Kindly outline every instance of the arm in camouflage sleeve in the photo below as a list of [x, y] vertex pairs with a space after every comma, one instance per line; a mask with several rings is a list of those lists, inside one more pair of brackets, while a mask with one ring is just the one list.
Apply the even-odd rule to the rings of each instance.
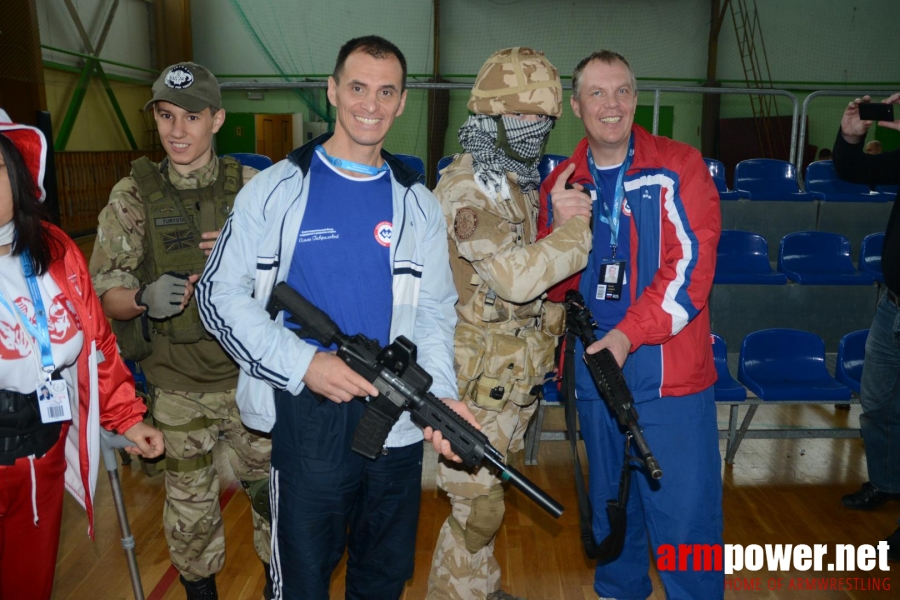
[[93, 283], [107, 317], [128, 320], [142, 313], [143, 309], [135, 304], [134, 296], [141, 284], [134, 272], [143, 260], [144, 209], [138, 197], [136, 184], [130, 176], [120, 181], [112, 190], [108, 204], [102, 210], [99, 216], [97, 235], [90, 262], [90, 271]]
[[[490, 205], [473, 180], [465, 179], [445, 188], [452, 191], [443, 194], [442, 203], [449, 226], [449, 235], [456, 243], [459, 255], [471, 263], [478, 274], [501, 299], [516, 303], [526, 303], [538, 297], [550, 287], [585, 268], [592, 241], [589, 225], [583, 219], [573, 219], [537, 242], [522, 246], [516, 245], [516, 233], [510, 230], [507, 220], [484, 208]], [[456, 226], [458, 217], [462, 220], [474, 221], [474, 230], [470, 234], [466, 228]], [[459, 217], [460, 210], [465, 212]]]

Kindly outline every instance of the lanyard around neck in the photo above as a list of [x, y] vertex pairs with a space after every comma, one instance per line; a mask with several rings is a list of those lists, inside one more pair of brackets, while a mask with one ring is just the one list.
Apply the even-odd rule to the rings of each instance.
[[323, 146], [317, 145], [315, 149], [320, 155], [324, 159], [334, 166], [334, 167], [370, 176], [375, 176], [381, 173], [390, 170], [386, 162], [380, 168], [330, 156], [326, 151]]
[[36, 325], [32, 324], [29, 318], [13, 303], [11, 298], [7, 299], [0, 292], [0, 302], [9, 312], [19, 316], [21, 324], [35, 340], [38, 344], [40, 349], [42, 369], [48, 375], [55, 371], [50, 342], [49, 327], [41, 293], [34, 272], [30, 255], [26, 249], [20, 256], [24, 276], [26, 280], [34, 309]]
[[601, 179], [590, 149], [588, 149], [588, 163], [596, 188], [598, 200], [610, 227], [610, 244], [613, 258], [615, 258], [618, 241], [618, 235], [621, 218], [621, 209], [624, 202], [625, 191], [623, 183], [625, 174], [630, 168], [633, 160], [634, 148], [634, 133], [630, 137], [626, 157], [619, 169], [615, 189], [614, 197], [611, 203], [602, 197], [602, 188]]

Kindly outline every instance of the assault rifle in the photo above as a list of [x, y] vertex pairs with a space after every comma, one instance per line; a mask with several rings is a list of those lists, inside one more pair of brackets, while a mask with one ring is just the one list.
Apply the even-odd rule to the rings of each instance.
[[273, 319], [281, 310], [290, 314], [290, 321], [299, 325], [298, 335], [303, 338], [316, 340], [325, 347], [337, 345], [337, 355], [353, 370], [372, 383], [379, 392], [377, 397], [365, 399], [367, 407], [354, 435], [352, 450], [370, 459], [377, 459], [382, 452], [386, 438], [403, 410], [408, 410], [413, 422], [420, 426], [438, 429], [467, 467], [474, 467], [485, 462], [495, 470], [501, 480], [508, 481], [555, 518], [562, 514], [564, 507], [516, 470], [504, 463], [502, 454], [492, 446], [485, 435], [474, 428], [441, 400], [429, 392], [433, 379], [417, 362], [417, 347], [402, 335], [384, 349], [377, 341], [358, 334], [349, 337], [324, 313], [286, 283], [279, 283], [274, 289], [267, 308]]
[[607, 514], [610, 524], [610, 533], [597, 545], [592, 532], [593, 510], [585, 486], [577, 445], [575, 398], [575, 376], [574, 357], [576, 338], [580, 339], [585, 350], [597, 340], [594, 331], [596, 327], [593, 317], [579, 291], [571, 290], [566, 293], [565, 305], [567, 329], [563, 379], [566, 402], [565, 415], [571, 449], [573, 453], [581, 535], [583, 547], [587, 556], [592, 559], [610, 560], [620, 555], [624, 545], [627, 522], [627, 507], [631, 477], [630, 462], [636, 459], [629, 451], [632, 440], [642, 456], [644, 464], [652, 477], [657, 480], [662, 476], [662, 472], [645, 439], [638, 423], [638, 415], [633, 405], [633, 398], [614, 356], [607, 348], [593, 354], [583, 353], [583, 358], [599, 392], [616, 417], [620, 425], [626, 429], [625, 449], [617, 499], [607, 501]]
[[[626, 383], [621, 370], [612, 353], [606, 348], [594, 354], [584, 354], [584, 360], [599, 392], [615, 415], [620, 425], [627, 430], [642, 457], [644, 463], [652, 478], [659, 479], [663, 474], [644, 437], [638, 422], [638, 414], [633, 405], [633, 397]], [[565, 303], [567, 321], [567, 328], [580, 339], [585, 350], [597, 340], [594, 331], [596, 324], [581, 294], [574, 290], [568, 290]]]

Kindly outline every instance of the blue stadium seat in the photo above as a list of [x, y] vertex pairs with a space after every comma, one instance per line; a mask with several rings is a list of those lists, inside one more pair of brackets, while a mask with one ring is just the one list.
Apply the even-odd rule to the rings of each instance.
[[768, 329], [748, 334], [741, 344], [738, 380], [763, 400], [850, 400], [851, 390], [831, 377], [825, 367], [825, 345], [820, 337], [812, 333], [790, 329]]
[[720, 200], [737, 200], [743, 198], [750, 197], [747, 195], [742, 195], [740, 190], [729, 191], [726, 182], [724, 165], [719, 160], [708, 158], [703, 158], [719, 193]]
[[900, 185], [880, 185], [875, 187], [877, 191], [883, 194], [888, 194], [892, 196], [892, 197], [896, 197], [898, 193], [898, 189]]
[[272, 159], [267, 156], [253, 153], [232, 153], [225, 155], [235, 158], [241, 165], [251, 167], [261, 171], [273, 165]]
[[835, 233], [812, 231], [788, 234], [781, 240], [778, 259], [778, 270], [787, 275], [790, 280], [806, 285], [871, 285], [874, 281], [872, 274], [856, 271], [850, 257], [850, 242], [843, 236]]
[[885, 233], [873, 233], [864, 238], [861, 245], [859, 265], [860, 271], [871, 274], [877, 282], [884, 283], [884, 277], [882, 267], [882, 253]]
[[451, 155], [441, 158], [438, 162], [437, 167], [436, 182], [439, 182], [441, 177], [441, 171], [445, 168], [451, 164], [455, 157], [455, 155]]
[[796, 178], [796, 170], [790, 162], [772, 159], [750, 159], [739, 162], [736, 167], [734, 184], [735, 188], [747, 193], [751, 200], [786, 201], [810, 201], [824, 198], [822, 194], [813, 192], [803, 192], [799, 189]]
[[728, 369], [727, 362], [727, 348], [723, 339], [715, 333], [711, 334], [713, 348], [714, 362], [717, 372], [718, 378], [714, 385], [714, 396], [716, 401], [725, 400], [740, 401], [745, 400], [747, 396], [746, 389], [736, 381], [732, 377]]
[[865, 347], [869, 330], [860, 330], [845, 335], [839, 342], [835, 372], [836, 379], [858, 394], [860, 391], [860, 384], [864, 361]]
[[544, 154], [538, 166], [541, 182], [562, 162], [568, 159], [568, 157], [563, 155]]
[[419, 181], [424, 183], [425, 171], [424, 161], [420, 158], [414, 155], [398, 154], [393, 155], [406, 165], [415, 171], [420, 175]]
[[714, 283], [719, 284], [748, 284], [783, 285], [787, 283], [787, 277], [782, 273], [772, 271], [768, 257], [768, 248], [766, 240], [758, 234], [739, 230], [723, 230], [718, 243], [716, 269]]
[[819, 192], [824, 194], [824, 201], [862, 201], [866, 202], [881, 201], [888, 201], [893, 198], [885, 194], [871, 191], [867, 185], [847, 182], [838, 177], [831, 160], [812, 162], [807, 166], [805, 181], [807, 190], [811, 192]]

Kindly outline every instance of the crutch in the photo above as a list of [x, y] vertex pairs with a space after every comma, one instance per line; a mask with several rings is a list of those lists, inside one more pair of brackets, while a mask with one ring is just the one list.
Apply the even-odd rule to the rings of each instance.
[[126, 554], [135, 600], [144, 600], [144, 596], [135, 551], [135, 543], [131, 531], [124, 502], [120, 480], [117, 467], [116, 449], [136, 445], [123, 436], [114, 434], [100, 427], [101, 436], [100, 445], [103, 458], [108, 474], [121, 533], [121, 543]]

